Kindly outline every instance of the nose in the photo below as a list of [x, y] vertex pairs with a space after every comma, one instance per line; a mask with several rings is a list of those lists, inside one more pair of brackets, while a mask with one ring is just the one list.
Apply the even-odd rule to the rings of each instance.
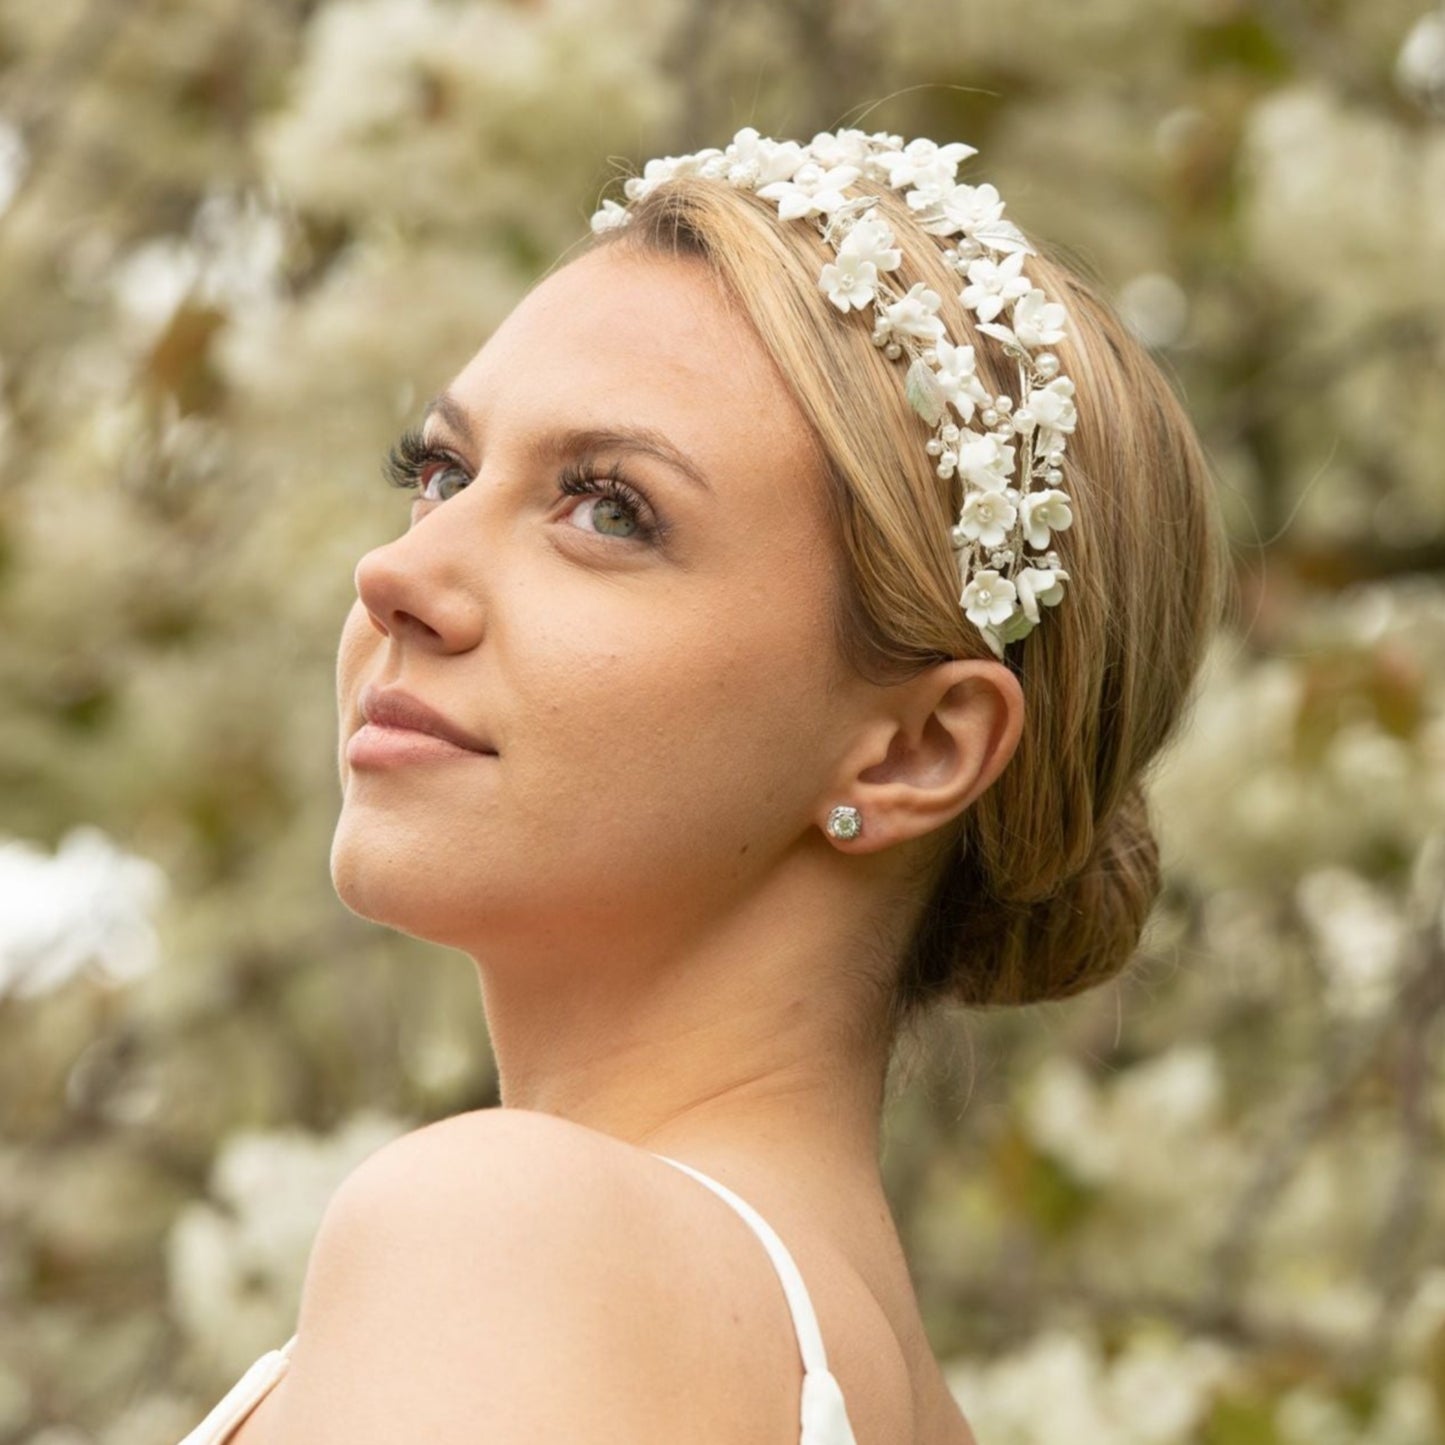
[[445, 546], [444, 528], [426, 528], [425, 519], [406, 532], [366, 552], [357, 563], [353, 582], [373, 628], [382, 635], [431, 652], [461, 652], [477, 645], [482, 630], [481, 607], [473, 586], [463, 574], [459, 557]]

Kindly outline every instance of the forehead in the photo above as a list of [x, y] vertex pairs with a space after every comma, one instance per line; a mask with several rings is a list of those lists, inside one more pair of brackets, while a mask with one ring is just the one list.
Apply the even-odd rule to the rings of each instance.
[[450, 386], [481, 434], [531, 426], [641, 424], [661, 430], [714, 480], [714, 488], [728, 493], [751, 477], [790, 477], [789, 492], [807, 493], [818, 465], [805, 419], [748, 319], [730, 308], [716, 280], [699, 259], [633, 255], [607, 245], [585, 254], [544, 278], [518, 304]]

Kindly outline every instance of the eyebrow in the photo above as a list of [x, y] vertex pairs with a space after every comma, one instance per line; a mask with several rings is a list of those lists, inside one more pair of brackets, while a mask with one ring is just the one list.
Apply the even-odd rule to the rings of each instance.
[[[578, 427], [558, 429], [545, 434], [534, 443], [533, 452], [538, 458], [554, 461], [591, 450], [609, 450], [626, 451], [650, 456], [670, 466], [701, 490], [709, 492], [713, 489], [708, 479], [694, 462], [662, 433], [650, 427], [636, 425], [617, 427]], [[422, 425], [434, 414], [440, 416], [446, 425], [475, 448], [476, 438], [467, 412], [451, 393], [444, 392], [427, 403]]]

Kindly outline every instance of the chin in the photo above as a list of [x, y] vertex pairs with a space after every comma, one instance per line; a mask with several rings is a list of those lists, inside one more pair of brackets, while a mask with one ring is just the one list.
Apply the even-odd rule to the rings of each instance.
[[445, 846], [433, 853], [438, 840], [432, 832], [420, 844], [393, 823], [348, 815], [343, 808], [330, 849], [330, 875], [337, 898], [354, 915], [397, 932], [443, 946], [468, 951], [500, 924], [491, 901], [483, 896], [479, 869], [458, 869], [455, 851]]

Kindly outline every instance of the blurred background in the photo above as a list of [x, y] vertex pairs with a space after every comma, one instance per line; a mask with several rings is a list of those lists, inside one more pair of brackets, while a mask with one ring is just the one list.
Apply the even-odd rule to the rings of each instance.
[[1014, 219], [1088, 267], [1183, 391], [1216, 467], [1240, 576], [1241, 618], [1215, 650], [1191, 725], [1154, 780], [1168, 883], [1135, 965], [1116, 984], [1060, 1006], [938, 1019], [889, 1104], [885, 1173], [936, 1349], [982, 1445], [1422, 1445], [1445, 1441], [1445, 709], [1445, 8], [1413, 0], [909, 0], [0, 0], [0, 1443], [174, 1445], [256, 1357], [291, 1335], [308, 1247], [332, 1189], [363, 1157], [396, 1134], [498, 1097], [471, 961], [357, 920], [334, 897], [327, 860], [338, 804], [333, 653], [360, 554], [406, 527], [406, 499], [381, 481], [380, 451], [469, 357], [540, 272], [579, 238], [621, 165], [727, 142], [740, 125], [799, 140], [846, 123], [978, 145], [959, 178], [997, 182]]

